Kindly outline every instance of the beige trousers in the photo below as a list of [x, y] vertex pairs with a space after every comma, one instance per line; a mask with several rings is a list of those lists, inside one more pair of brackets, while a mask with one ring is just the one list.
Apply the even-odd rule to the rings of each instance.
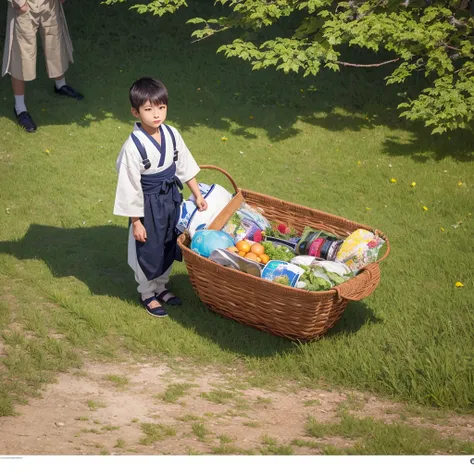
[[[68, 42], [70, 42], [65, 25], [64, 15], [59, 0], [27, 0], [29, 10], [25, 13], [21, 14], [16, 11], [13, 12], [10, 51], [8, 70], [4, 71], [10, 73], [14, 78], [26, 81], [30, 81], [36, 79], [37, 43], [37, 34], [39, 30], [45, 56], [48, 76], [52, 78], [61, 77], [66, 71], [70, 62], [72, 62], [72, 57]], [[7, 43], [4, 51], [7, 55]]]

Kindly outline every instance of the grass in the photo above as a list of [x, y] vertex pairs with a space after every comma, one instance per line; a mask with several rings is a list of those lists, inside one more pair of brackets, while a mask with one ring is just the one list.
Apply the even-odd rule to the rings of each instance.
[[237, 454], [246, 455], [252, 455], [256, 453], [252, 450], [245, 450], [237, 447], [231, 444], [220, 444], [222, 445], [212, 447], [211, 449], [211, 453], [213, 454], [220, 455], [239, 455]]
[[293, 440], [292, 440], [291, 444], [298, 447], [307, 447], [313, 449], [320, 449], [323, 445], [314, 441], [303, 440], [299, 439], [295, 439]]
[[106, 380], [112, 382], [115, 386], [119, 388], [123, 388], [129, 384], [129, 380], [127, 377], [118, 375], [111, 374], [106, 376]]
[[474, 451], [474, 443], [465, 442], [449, 438], [443, 438], [436, 430], [427, 428], [419, 428], [400, 423], [387, 424], [370, 418], [359, 418], [343, 413], [337, 423], [320, 423], [311, 416], [307, 420], [306, 429], [307, 435], [316, 438], [323, 438], [327, 436], [335, 436], [355, 440], [354, 446], [343, 450], [337, 454], [376, 455], [374, 454], [397, 455], [402, 454], [413, 455], [417, 454], [428, 455], [440, 453], [449, 454], [468, 454]]
[[257, 396], [257, 398], [255, 402], [256, 405], [269, 405], [272, 403], [272, 399], [268, 397], [265, 397]]
[[212, 432], [207, 428], [203, 422], [193, 422], [191, 428], [192, 426], [192, 431], [199, 441], [205, 442], [208, 435]]
[[320, 400], [314, 399], [310, 399], [312, 400], [308, 400], [304, 401], [303, 405], [306, 407], [311, 406], [317, 406], [321, 405], [321, 404]]
[[126, 443], [124, 439], [120, 438], [118, 438], [115, 445], [114, 444], [114, 448], [124, 449], [126, 445]]
[[119, 428], [121, 427], [110, 425], [106, 425], [101, 428], [104, 431], [113, 431], [121, 429]]
[[338, 405], [337, 409], [343, 411], [347, 410], [352, 411], [357, 411], [362, 409], [365, 405], [365, 401], [359, 396], [350, 393], [346, 395], [346, 399], [338, 404]]
[[171, 426], [163, 424], [141, 423], [141, 428], [145, 436], [140, 439], [140, 444], [146, 445], [150, 445], [157, 441], [163, 440], [168, 437], [176, 436], [176, 429]]
[[262, 438], [263, 447], [260, 448], [260, 453], [264, 455], [290, 455], [294, 454], [292, 447], [288, 445], [279, 444], [276, 439], [272, 438], [265, 434]]
[[217, 437], [220, 441], [222, 444], [226, 444], [234, 442], [233, 441], [233, 439], [226, 435], [221, 435]]
[[209, 392], [202, 392], [200, 396], [205, 399], [211, 402], [218, 404], [224, 404], [233, 399], [237, 396], [235, 393], [218, 389], [216, 389]]
[[80, 430], [82, 431], [80, 432], [84, 433], [88, 433], [101, 434], [101, 431], [97, 429], [92, 428], [88, 429], [89, 428], [84, 428]]
[[175, 383], [169, 385], [166, 389], [164, 393], [157, 395], [157, 397], [167, 403], [175, 403], [188, 392], [190, 388], [194, 386], [193, 384], [185, 383]]
[[191, 421], [196, 421], [200, 420], [200, 417], [195, 415], [189, 414], [177, 418], [178, 421], [186, 422]]
[[250, 422], [246, 422], [242, 423], [243, 425], [244, 426], [252, 428], [258, 428], [262, 425], [258, 422], [254, 421], [248, 421]]
[[[75, 61], [66, 78], [87, 96], [79, 103], [60, 99], [51, 92], [51, 83], [39, 65], [37, 81], [28, 89], [27, 104], [40, 129], [31, 136], [18, 129], [11, 112], [13, 101], [8, 80], [0, 82], [1, 96], [7, 98], [0, 114], [0, 332], [5, 351], [0, 372], [0, 416], [10, 415], [62, 371], [80, 368], [83, 355], [110, 361], [127, 352], [135, 356], [181, 357], [197, 365], [218, 364], [252, 371], [251, 383], [256, 386], [288, 379], [378, 393], [399, 400], [466, 413], [474, 411], [472, 348], [474, 344], [472, 244], [473, 135], [469, 130], [438, 137], [397, 117], [398, 86], [383, 87], [386, 69], [325, 72], [316, 79], [281, 74], [270, 70], [252, 72], [247, 64], [215, 54], [217, 43], [213, 38], [191, 45], [188, 27], [181, 27], [188, 14], [206, 17], [206, 3], [195, 2], [194, 10], [163, 19], [128, 12], [126, 4], [109, 8], [91, 0], [68, 4], [66, 13], [74, 41]], [[308, 344], [296, 344], [220, 317], [205, 308], [193, 291], [184, 264], [175, 264], [170, 285], [187, 303], [170, 311], [170, 317], [162, 322], [149, 317], [137, 304], [135, 282], [125, 260], [127, 221], [112, 214], [116, 180], [114, 161], [132, 126], [126, 91], [135, 78], [143, 74], [159, 76], [170, 90], [169, 122], [178, 128], [199, 163], [212, 163], [228, 170], [240, 186], [381, 228], [391, 239], [392, 255], [381, 264], [382, 282], [370, 298], [349, 304], [341, 320], [326, 337]], [[147, 41], [152, 36], [167, 54], [151, 63]], [[224, 178], [208, 171], [198, 175], [203, 182], [226, 184]], [[423, 86], [421, 77], [414, 89]]]
[[96, 411], [100, 408], [105, 408], [106, 406], [106, 404], [105, 403], [92, 400], [88, 400], [87, 403], [87, 405], [91, 411]]

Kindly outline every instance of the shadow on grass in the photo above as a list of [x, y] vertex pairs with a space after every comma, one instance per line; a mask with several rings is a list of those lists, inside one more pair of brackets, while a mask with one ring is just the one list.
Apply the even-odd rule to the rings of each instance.
[[[187, 275], [175, 275], [170, 282], [170, 288], [180, 292], [188, 307], [174, 308], [170, 311], [170, 317], [183, 326], [194, 330], [197, 334], [218, 344], [223, 349], [249, 356], [268, 357], [285, 351], [298, 344], [258, 329], [249, 327], [231, 319], [205, 309], [192, 287]], [[355, 334], [363, 325], [381, 323], [381, 319], [377, 318], [373, 310], [364, 303], [359, 301], [350, 303], [337, 324], [323, 337], [333, 337], [344, 334]], [[319, 342], [316, 340], [308, 344]], [[199, 307], [200, 311], [195, 310]]]
[[55, 278], [72, 276], [85, 283], [94, 295], [108, 295], [128, 300], [132, 299], [133, 283], [133, 275], [127, 264], [126, 247], [128, 233], [126, 228], [115, 226], [101, 226], [89, 228], [62, 228], [33, 224], [29, 228], [23, 238], [17, 241], [6, 241], [0, 242], [0, 253], [9, 254], [19, 259], [33, 259], [42, 260], [48, 267]]
[[[152, 75], [163, 80], [170, 90], [169, 120], [182, 131], [198, 126], [210, 127], [220, 134], [233, 134], [253, 139], [257, 129], [264, 130], [271, 140], [278, 141], [299, 135], [298, 122], [302, 121], [332, 131], [363, 131], [382, 125], [393, 131], [393, 136], [385, 141], [385, 153], [393, 156], [412, 155], [415, 160], [442, 159], [446, 156], [465, 161], [474, 159], [473, 147], [474, 137], [471, 132], [458, 132], [445, 136], [433, 138], [428, 130], [398, 118], [396, 107], [400, 100], [397, 86], [385, 87], [384, 80], [390, 69], [378, 68], [371, 70], [344, 70], [339, 73], [324, 71], [316, 78], [305, 78], [295, 75], [285, 75], [272, 69], [252, 72], [249, 63], [215, 54], [220, 43], [233, 38], [231, 32], [192, 45], [190, 35], [193, 27], [185, 25], [186, 20], [194, 16], [209, 17], [214, 1], [198, 2], [176, 14], [159, 19], [151, 15], [141, 15], [128, 11], [128, 4], [109, 7], [92, 0], [64, 4], [75, 49], [75, 63], [67, 73], [68, 82], [86, 95], [85, 101], [77, 102], [54, 95], [52, 82], [45, 76], [42, 55], [38, 65], [39, 80], [27, 85], [27, 104], [39, 126], [73, 124], [84, 127], [112, 118], [128, 124], [132, 122], [128, 102], [128, 88], [135, 79], [144, 75]], [[7, 102], [11, 96], [9, 79], [5, 78], [0, 84], [0, 92]], [[352, 51], [346, 60], [362, 62], [373, 59]], [[415, 78], [410, 86], [412, 94], [424, 87], [423, 79]], [[2, 114], [14, 121], [12, 100], [11, 107], [2, 107]], [[397, 132], [410, 131], [408, 142], [399, 138]], [[0, 15], [0, 36], [4, 37], [5, 18]], [[149, 48], [152, 42], [157, 48]]]
[[[105, 295], [119, 298], [130, 304], [137, 300], [136, 288], [131, 271], [126, 262], [127, 228], [113, 226], [103, 226], [70, 229], [33, 224], [21, 240], [0, 242], [0, 253], [9, 254], [18, 259], [35, 259], [43, 261], [48, 267], [55, 278], [73, 277], [87, 285], [93, 295]], [[201, 302], [193, 290], [188, 275], [178, 273], [171, 277], [170, 288], [181, 296], [184, 302], [183, 306], [169, 308], [170, 318], [183, 327], [194, 331], [198, 335], [219, 345], [222, 349], [231, 351], [244, 356], [268, 357], [295, 349], [293, 342], [244, 325], [209, 311]], [[328, 337], [343, 333], [355, 333], [364, 325], [378, 321], [372, 310], [360, 301], [349, 305], [337, 326], [328, 333]]]

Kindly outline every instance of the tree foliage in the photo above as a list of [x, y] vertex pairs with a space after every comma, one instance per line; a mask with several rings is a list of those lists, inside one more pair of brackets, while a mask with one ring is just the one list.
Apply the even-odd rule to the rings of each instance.
[[[233, 40], [220, 46], [217, 50], [229, 57], [237, 57], [250, 62], [255, 70], [272, 67], [287, 73], [292, 72], [316, 76], [322, 67], [337, 71], [344, 67], [390, 67], [385, 78], [387, 85], [404, 83], [415, 74], [424, 74], [429, 85], [414, 97], [405, 96], [404, 102], [400, 103], [401, 115], [409, 120], [420, 120], [436, 134], [459, 128], [466, 128], [472, 124], [474, 113], [474, 0], [352, 0], [340, 2], [329, 0], [215, 0], [216, 15], [211, 18], [194, 18], [188, 21], [198, 27], [192, 34], [196, 40], [201, 40], [225, 30], [233, 29], [236, 33]], [[151, 0], [145, 4], [135, 2], [132, 7], [140, 13], [150, 13], [161, 16], [187, 6], [186, 0]], [[348, 46], [367, 49], [377, 53], [383, 53], [388, 59], [370, 64], [358, 64], [345, 61], [343, 55]], [[296, 24], [287, 36], [257, 42], [249, 39], [248, 32], [268, 28], [277, 23]], [[128, 0], [104, 0], [106, 4], [122, 3]]]

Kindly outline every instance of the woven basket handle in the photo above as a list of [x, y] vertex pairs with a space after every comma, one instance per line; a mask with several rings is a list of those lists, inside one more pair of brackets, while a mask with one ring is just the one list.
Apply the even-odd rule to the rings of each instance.
[[357, 277], [333, 288], [341, 299], [342, 298], [353, 301], [358, 301], [370, 295], [378, 285], [380, 281], [380, 270], [378, 264], [369, 264], [361, 270]]
[[201, 170], [202, 169], [207, 169], [219, 171], [227, 177], [232, 185], [236, 194], [239, 190], [239, 189], [235, 181], [229, 173], [223, 169], [219, 167], [212, 165], [200, 165]]
[[378, 259], [376, 263], [379, 263], [387, 258], [390, 252], [391, 248], [390, 249], [390, 244], [388, 239], [384, 233], [378, 230], [374, 230], [374, 233], [384, 239], [386, 243], [386, 250], [384, 255], [379, 259]]

